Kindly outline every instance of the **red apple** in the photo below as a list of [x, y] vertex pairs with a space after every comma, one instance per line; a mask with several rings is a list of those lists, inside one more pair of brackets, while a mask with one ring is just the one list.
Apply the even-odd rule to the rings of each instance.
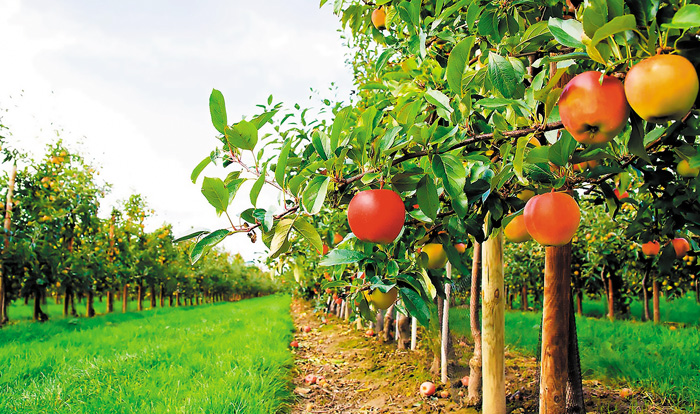
[[645, 256], [649, 257], [650, 256], [655, 256], [659, 254], [660, 248], [660, 243], [657, 241], [650, 241], [643, 244], [642, 245], [642, 252]]
[[561, 246], [570, 242], [578, 229], [581, 216], [577, 202], [570, 195], [560, 192], [551, 192], [532, 197], [526, 204], [523, 212], [525, 227], [534, 240], [543, 245], [550, 246]]
[[580, 74], [571, 79], [564, 88], [558, 103], [560, 116], [566, 130], [579, 142], [585, 144], [603, 144], [609, 142], [626, 127], [629, 116], [629, 108], [622, 83], [616, 78], [594, 71], [589, 71]]
[[688, 241], [684, 238], [674, 238], [671, 242], [675, 251], [677, 258], [681, 258], [685, 256], [690, 250], [690, 246]]
[[299, 346], [299, 345], [298, 341], [294, 340], [290, 342], [290, 347], [294, 348], [298, 348]]
[[317, 376], [313, 374], [308, 374], [307, 376], [306, 374], [305, 380], [304, 378], [305, 383], [310, 385], [316, 383], [317, 381]]
[[448, 390], [443, 390], [439, 392], [440, 398], [449, 398], [450, 396], [450, 394]]
[[462, 380], [460, 380], [463, 387], [468, 387], [469, 383], [469, 376], [465, 376], [460, 379]]
[[435, 393], [436, 389], [435, 385], [433, 383], [428, 381], [421, 384], [420, 389], [419, 391], [422, 396], [426, 397], [431, 396]]
[[400, 233], [403, 227], [406, 213], [402, 198], [396, 192], [386, 189], [365, 190], [356, 194], [348, 205], [347, 215], [349, 226], [356, 237], [361, 240], [367, 242], [386, 244], [391, 243]]
[[311, 331], [311, 327], [307, 326], [303, 326], [302, 331], [303, 329], [303, 332], [307, 333]]
[[375, 331], [374, 333], [373, 329], [368, 329], [365, 333], [365, 335], [370, 337], [375, 335]]

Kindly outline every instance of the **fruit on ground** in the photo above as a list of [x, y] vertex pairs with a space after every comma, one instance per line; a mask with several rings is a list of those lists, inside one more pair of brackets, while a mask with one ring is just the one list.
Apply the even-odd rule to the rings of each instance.
[[368, 329], [365, 333], [366, 336], [370, 336], [370, 337], [375, 335], [375, 331], [374, 333], [373, 329]]
[[308, 326], [303, 326], [302, 331], [303, 329], [303, 332], [307, 333], [311, 331], [311, 328]]
[[335, 233], [334, 235], [333, 244], [335, 245], [343, 241], [343, 236], [338, 233]]
[[685, 256], [690, 250], [690, 246], [688, 241], [684, 238], [674, 238], [671, 242], [675, 251], [677, 258], [681, 258]]
[[469, 376], [465, 376], [461, 378], [460, 381], [463, 387], [468, 387], [469, 383]]
[[450, 396], [450, 394], [448, 390], [442, 390], [439, 395], [441, 399], [442, 398], [449, 398]]
[[504, 229], [504, 235], [506, 238], [508, 240], [515, 243], [519, 243], [530, 240], [532, 239], [525, 226], [524, 220], [524, 216], [521, 214], [516, 216], [508, 223]]
[[650, 241], [643, 244], [642, 245], [642, 252], [646, 257], [654, 256], [658, 255], [660, 250], [660, 243], [657, 241]]
[[428, 243], [422, 247], [422, 252], [426, 253], [428, 257], [427, 269], [436, 269], [443, 268], [447, 261], [447, 256], [442, 244], [438, 243]]
[[632, 108], [641, 118], [654, 123], [665, 123], [669, 121], [680, 120], [690, 111], [698, 94], [699, 86], [698, 75], [692, 63], [684, 57], [677, 55], [657, 55], [643, 60], [632, 67], [626, 75], [624, 87], [628, 102]]
[[378, 30], [382, 30], [386, 28], [386, 14], [383, 8], [378, 8], [373, 11], [371, 16], [371, 20], [373, 24]]
[[395, 191], [385, 189], [364, 190], [355, 195], [349, 204], [347, 214], [348, 220], [351, 230], [358, 239], [368, 242], [387, 244], [393, 241], [400, 233], [403, 227], [406, 213], [402, 199]]
[[374, 305], [375, 309], [386, 309], [390, 307], [396, 300], [398, 296], [398, 290], [394, 287], [385, 293], [378, 289], [375, 289], [368, 293], [368, 291], [364, 291], [363, 293], [368, 302]]
[[620, 200], [625, 198], [629, 198], [629, 194], [626, 190], [624, 193], [620, 193], [619, 188], [618, 190], [617, 188], [613, 191], [617, 199]]
[[528, 201], [523, 212], [525, 226], [528, 232], [534, 240], [543, 245], [550, 246], [560, 246], [569, 243], [575, 234], [580, 222], [581, 214], [577, 203], [570, 195], [560, 192], [551, 192], [536, 196]]
[[466, 250], [466, 244], [464, 243], [456, 243], [454, 246], [455, 250], [459, 253], [461, 254], [465, 252]]
[[294, 348], [298, 348], [299, 346], [298, 341], [295, 340], [290, 342], [290, 347]]
[[435, 385], [431, 382], [427, 381], [423, 383], [422, 383], [419, 390], [420, 394], [425, 397], [431, 396], [435, 393], [436, 389]]
[[689, 161], [684, 159], [680, 161], [677, 165], [677, 172], [680, 176], [690, 178], [697, 177], [700, 172], [700, 168], [691, 168]]
[[305, 383], [311, 385], [311, 384], [315, 384], [317, 380], [317, 376], [313, 374], [308, 374], [307, 376], [306, 374], [305, 380], [304, 378]]
[[[576, 141], [585, 144], [603, 144], [609, 142], [625, 128], [629, 115], [629, 106], [625, 97], [625, 91], [621, 82], [616, 78], [594, 71], [589, 71], [580, 74], [571, 79], [564, 88], [559, 100], [559, 112], [564, 126]], [[600, 81], [602, 75], [602, 85]]]

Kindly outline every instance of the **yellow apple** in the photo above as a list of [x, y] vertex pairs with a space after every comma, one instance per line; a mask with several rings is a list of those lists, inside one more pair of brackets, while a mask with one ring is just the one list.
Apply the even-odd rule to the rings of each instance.
[[688, 160], [683, 159], [678, 163], [677, 167], [677, 171], [680, 176], [690, 178], [697, 177], [700, 172], [700, 168], [691, 168]]

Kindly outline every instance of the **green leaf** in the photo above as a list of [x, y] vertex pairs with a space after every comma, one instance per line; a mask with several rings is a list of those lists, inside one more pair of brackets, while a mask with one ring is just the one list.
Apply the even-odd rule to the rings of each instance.
[[451, 199], [451, 204], [458, 216], [462, 218], [466, 216], [468, 205], [468, 200], [464, 192], [464, 187], [466, 183], [466, 170], [461, 160], [451, 154], [434, 155], [431, 165], [434, 174], [441, 179], [444, 187]]
[[294, 222], [293, 226], [305, 239], [311, 243], [312, 247], [319, 251], [323, 251], [323, 244], [321, 239], [319, 235], [314, 226], [307, 221], [302, 217], [297, 217]]
[[253, 150], [258, 140], [258, 130], [254, 124], [248, 121], [242, 120], [231, 128], [226, 127], [224, 132], [226, 139], [230, 146], [246, 150]]
[[390, 148], [393, 144], [397, 135], [403, 128], [398, 126], [392, 128], [385, 132], [381, 139], [379, 143], [379, 148], [380, 152], [383, 152]]
[[391, 58], [396, 51], [396, 50], [392, 48], [388, 48], [382, 52], [377, 60], [377, 62], [375, 66], [375, 71], [379, 73], [380, 73], [382, 69], [390, 58]]
[[447, 81], [450, 88], [453, 92], [461, 96], [462, 96], [462, 79], [464, 71], [469, 60], [470, 55], [476, 39], [471, 35], [459, 42], [452, 50], [449, 55], [446, 73]]
[[617, 17], [608, 22], [598, 29], [591, 40], [591, 44], [587, 46], [587, 49], [593, 48], [603, 40], [613, 35], [627, 31], [636, 29], [636, 21], [634, 16], [630, 14]]
[[247, 179], [243, 178], [239, 178], [229, 179], [228, 176], [225, 182], [226, 188], [228, 192], [229, 198], [228, 205], [232, 205], [231, 204], [240, 187]]
[[407, 287], [399, 287], [399, 291], [404, 304], [411, 316], [415, 317], [420, 324], [425, 327], [428, 327], [430, 316], [430, 311], [426, 303], [420, 295], [419, 293]]
[[273, 256], [277, 254], [282, 250], [284, 246], [288, 241], [289, 234], [293, 224], [294, 224], [294, 219], [287, 218], [279, 221], [276, 225], [274, 235], [270, 247], [270, 255]]
[[208, 234], [210, 232], [208, 231], [203, 230], [201, 231], [196, 231], [192, 233], [180, 237], [174, 240], [173, 239], [173, 243], [177, 243], [195, 238], [200, 236], [204, 234]]
[[209, 104], [212, 123], [216, 129], [218, 131], [223, 134], [225, 133], [225, 129], [227, 125], [227, 117], [224, 98], [221, 92], [215, 89], [213, 89], [210, 95]]
[[607, 0], [588, 0], [584, 5], [583, 16], [581, 20], [583, 24], [584, 31], [590, 39], [593, 37], [596, 31], [608, 22]]
[[517, 77], [514, 69], [510, 62], [505, 58], [494, 52], [489, 52], [488, 72], [489, 78], [498, 91], [506, 98], [512, 98], [518, 85], [517, 82]]
[[210, 204], [216, 208], [219, 213], [227, 210], [229, 201], [229, 193], [223, 180], [216, 178], [204, 177], [201, 191]]
[[255, 182], [252, 187], [250, 193], [250, 200], [252, 205], [255, 206], [257, 202], [257, 199], [262, 188], [265, 182], [265, 176], [266, 170], [264, 167], [261, 174]]
[[628, 151], [632, 154], [637, 156], [641, 159], [651, 164], [652, 162], [646, 151], [644, 143], [644, 125], [642, 119], [634, 111], [630, 111], [631, 132], [628, 144]]
[[280, 152], [275, 170], [275, 180], [280, 186], [284, 187], [285, 174], [287, 168], [288, 158], [291, 146], [291, 140], [287, 140], [287, 141], [283, 146]]
[[211, 157], [207, 157], [199, 163], [193, 170], [191, 175], [191, 179], [192, 183], [196, 183], [196, 181], [198, 177], [205, 167], [209, 165], [211, 162]]
[[344, 264], [350, 264], [357, 263], [362, 260], [368, 257], [368, 256], [361, 252], [351, 250], [343, 249], [334, 249], [327, 254], [319, 263], [320, 266], [330, 266]]
[[428, 175], [424, 175], [418, 184], [417, 191], [417, 198], [420, 209], [431, 221], [435, 221], [439, 207], [439, 198], [436, 186], [432, 178]]
[[700, 5], [694, 4], [686, 4], [677, 11], [670, 23], [661, 24], [662, 28], [687, 29], [700, 26]]
[[448, 97], [440, 91], [432, 89], [428, 89], [424, 94], [426, 101], [431, 104], [450, 113], [454, 111], [450, 106], [450, 101]]
[[322, 131], [314, 130], [311, 135], [312, 135], [312, 144], [314, 148], [321, 158], [325, 161], [327, 161], [331, 155], [330, 144], [330, 140], [328, 136]]
[[278, 113], [278, 110], [275, 110], [271, 111], [265, 112], [255, 117], [252, 122], [256, 127], [256, 128], [260, 129], [261, 128], [271, 120], [274, 116], [274, 115]]
[[566, 165], [578, 144], [569, 132], [564, 129], [561, 133], [559, 140], [549, 147], [549, 161], [556, 165], [561, 167]]
[[330, 177], [324, 176], [315, 176], [308, 184], [302, 195], [302, 203], [305, 209], [309, 214], [314, 215], [318, 213], [325, 202], [328, 186], [330, 182]]
[[337, 113], [333, 122], [330, 139], [331, 149], [333, 152], [338, 148], [340, 136], [347, 122], [352, 110], [352, 106], [347, 106], [342, 109]]
[[231, 233], [226, 229], [220, 229], [211, 233], [204, 237], [195, 244], [190, 252], [190, 260], [192, 264], [196, 263], [201, 257], [205, 253], [222, 241]]
[[583, 25], [578, 21], [574, 19], [563, 20], [558, 18], [550, 17], [548, 24], [549, 31], [554, 37], [556, 41], [565, 46], [576, 48], [583, 48], [584, 46], [580, 39], [583, 32]]
[[519, 138], [517, 142], [516, 151], [513, 163], [513, 168], [520, 182], [526, 185], [527, 181], [524, 176], [522, 168], [524, 159], [524, 153], [528, 143], [535, 134], [531, 134]]

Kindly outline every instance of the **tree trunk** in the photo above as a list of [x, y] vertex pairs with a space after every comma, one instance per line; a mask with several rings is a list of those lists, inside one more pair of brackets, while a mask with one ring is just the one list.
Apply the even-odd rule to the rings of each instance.
[[164, 286], [162, 283], [160, 286], [159, 293], [159, 297], [160, 307], [163, 308], [165, 303], [164, 301], [165, 291]]
[[156, 298], [155, 285], [151, 284], [150, 287], [150, 297], [151, 309], [155, 309], [156, 307]]
[[137, 285], [137, 311], [141, 311], [143, 310], [142, 306], [143, 294], [143, 286], [141, 282]]
[[94, 303], [94, 295], [92, 291], [88, 291], [87, 293], [86, 302], [86, 316], [89, 317], [93, 317], [95, 316]]
[[698, 280], [696, 280], [695, 283], [695, 287], [696, 303], [700, 304], [700, 292]]
[[35, 292], [34, 297], [33, 320], [40, 322], [44, 322], [49, 320], [48, 315], [44, 313], [41, 309], [41, 299], [42, 295], [38, 288]]
[[173, 307], [173, 295], [171, 294], [167, 296], [169, 296], [169, 307]]
[[181, 306], [180, 293], [178, 293], [180, 292], [176, 293], [176, 306], [179, 307]]
[[30, 294], [26, 294], [25, 296], [24, 294], [24, 305], [27, 306], [29, 305], [29, 300], [31, 295]]
[[395, 317], [394, 318], [395, 308], [395, 304], [392, 304], [386, 311], [385, 317], [384, 317], [382, 333], [382, 338], [385, 343], [389, 343], [393, 341], [393, 332]]
[[63, 312], [63, 316], [66, 317], [69, 315], [69, 311], [70, 295], [70, 291], [67, 287], [64, 293]]
[[[441, 323], [441, 382], [446, 384], [448, 379], [448, 362], [450, 346], [449, 313], [451, 287], [451, 283], [445, 283], [445, 299], [443, 305], [443, 315]], [[451, 263], [449, 261], [446, 266], [446, 274], [448, 279], [451, 279], [452, 267]]]
[[60, 296], [58, 292], [55, 292], [54, 297], [55, 303], [56, 305], [60, 304]]
[[402, 350], [405, 349], [410, 348], [411, 342], [411, 317], [401, 314], [397, 315], [398, 319], [398, 331], [397, 348]]
[[659, 284], [658, 280], [654, 279], [652, 284], [653, 294], [653, 320], [654, 324], [660, 323], [660, 299]]
[[492, 414], [505, 414], [506, 410], [505, 385], [505, 347], [504, 343], [505, 317], [504, 301], [503, 244], [503, 235], [501, 230], [497, 230], [496, 234], [491, 236], [484, 242], [482, 254], [482, 277], [483, 289], [482, 312], [482, 361], [483, 389], [482, 412]]
[[123, 285], [122, 298], [122, 313], [126, 313], [127, 312], [128, 294], [128, 284]]
[[[2, 252], [3, 254], [9, 247], [9, 237], [11, 226], [11, 218], [13, 203], [13, 194], [17, 171], [17, 166], [16, 164], [12, 166], [9, 176], [8, 189], [5, 206], [4, 233], [4, 242]], [[1, 258], [4, 255], [0, 254], [0, 327], [8, 322], [9, 318], [7, 312], [7, 308], [9, 304], [7, 298], [7, 294], [6, 279], [4, 271], [4, 265]]]
[[75, 293], [71, 293], [70, 298], [70, 304], [71, 312], [71, 316], [76, 317], [78, 317], [78, 314], [75, 307]]
[[608, 317], [611, 321], [614, 320], [615, 315], [614, 312], [614, 301], [615, 293], [614, 295], [615, 290], [613, 285], [612, 274], [609, 274], [611, 275], [607, 278], [607, 282], [608, 290], [607, 288], [608, 296]]
[[642, 321], [648, 321], [651, 319], [650, 314], [648, 296], [647, 283], [647, 279], [650, 273], [649, 267], [648, 268], [641, 282], [643, 299], [643, 310]]
[[481, 334], [479, 320], [479, 309], [481, 293], [481, 244], [475, 242], [473, 249], [472, 276], [471, 280], [470, 303], [470, 328], [472, 337], [474, 341], [474, 352], [472, 357], [469, 362], [470, 369], [467, 402], [468, 406], [474, 406], [479, 404], [481, 400], [482, 366], [482, 347]]
[[112, 290], [108, 290], [106, 294], [107, 301], [106, 302], [106, 313], [112, 313], [113, 311], [113, 305], [114, 299]]
[[578, 290], [576, 297], [577, 301], [577, 313], [582, 316], [583, 314], [582, 304], [583, 300], [583, 294], [581, 290]]
[[523, 311], [527, 311], [529, 307], [528, 300], [528, 293], [527, 284], [523, 283], [521, 290], [521, 310]]
[[544, 298], [542, 332], [541, 369], [540, 384], [540, 414], [557, 414], [566, 413], [566, 389], [568, 378], [569, 321], [571, 305], [570, 300], [571, 270], [571, 243], [561, 246], [546, 246], [544, 285]]

